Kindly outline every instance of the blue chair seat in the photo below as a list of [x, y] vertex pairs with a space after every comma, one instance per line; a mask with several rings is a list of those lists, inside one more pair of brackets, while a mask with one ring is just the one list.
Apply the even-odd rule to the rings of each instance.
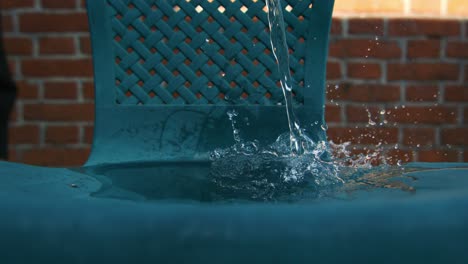
[[[433, 170], [410, 173], [419, 180], [414, 183], [416, 194], [397, 190], [360, 191], [338, 198], [275, 204], [248, 202], [243, 203], [203, 202], [187, 199], [172, 200], [166, 199], [145, 200], [140, 197], [122, 193], [117, 198], [96, 196], [103, 184], [94, 178], [73, 170], [58, 169], [54, 170], [34, 168], [33, 176], [25, 165], [2, 164], [0, 171], [2, 178], [0, 182], [0, 209], [1, 213], [0, 263], [237, 263], [466, 263], [468, 259], [466, 248], [468, 244], [468, 169], [450, 167], [467, 165], [459, 164], [418, 164], [418, 167], [431, 166]], [[117, 173], [130, 167], [114, 167], [101, 168], [101, 173]], [[139, 182], [141, 186], [159, 182], [156, 175], [151, 182]], [[128, 182], [129, 188], [134, 188], [135, 183]], [[23, 174], [10, 172], [24, 170]], [[139, 167], [134, 167], [134, 172], [138, 172]]]

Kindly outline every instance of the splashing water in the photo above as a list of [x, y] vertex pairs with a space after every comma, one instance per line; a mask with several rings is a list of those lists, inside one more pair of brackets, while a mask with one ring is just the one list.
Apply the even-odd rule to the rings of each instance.
[[276, 141], [265, 147], [260, 146], [259, 141], [244, 141], [240, 136], [239, 130], [236, 126], [238, 113], [234, 110], [227, 112], [232, 125], [235, 144], [228, 148], [215, 150], [211, 155], [212, 163], [210, 173], [212, 181], [215, 185], [220, 197], [227, 198], [241, 198], [259, 200], [271, 200], [293, 195], [298, 195], [306, 191], [315, 190], [314, 195], [319, 196], [326, 192], [328, 187], [343, 183], [342, 179], [338, 175], [338, 167], [334, 162], [323, 160], [321, 157], [328, 152], [328, 146], [323, 142], [316, 143], [302, 135], [303, 143], [303, 152], [299, 155], [291, 150], [290, 135], [286, 133], [279, 136]]
[[[266, 0], [272, 50], [278, 65], [281, 86], [285, 100], [285, 108], [288, 120], [289, 132], [279, 136], [276, 141], [267, 146], [260, 146], [258, 141], [244, 141], [237, 126], [238, 113], [234, 110], [227, 113], [232, 126], [235, 145], [225, 149], [217, 149], [211, 153], [211, 162], [210, 177], [218, 196], [222, 199], [277, 200], [308, 196], [321, 197], [342, 186], [347, 183], [353, 188], [362, 184], [371, 183], [375, 186], [386, 186], [386, 179], [396, 175], [395, 171], [381, 174], [383, 177], [366, 177], [370, 175], [375, 175], [376, 170], [382, 170], [387, 167], [385, 159], [381, 157], [379, 145], [374, 153], [353, 156], [348, 149], [350, 143], [338, 144], [322, 141], [314, 142], [301, 127], [294, 112], [292, 101], [292, 93], [294, 81], [290, 73], [288, 48], [286, 40], [285, 28], [281, 5], [279, 0]], [[379, 168], [372, 168], [375, 161], [384, 164]], [[375, 124], [368, 111], [370, 126]], [[323, 130], [327, 131], [327, 125], [322, 125]]]

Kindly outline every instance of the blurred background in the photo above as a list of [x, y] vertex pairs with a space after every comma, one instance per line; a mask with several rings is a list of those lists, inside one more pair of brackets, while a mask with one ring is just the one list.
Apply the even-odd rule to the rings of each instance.
[[[329, 127], [329, 138], [335, 142], [351, 141], [353, 150], [357, 153], [372, 150], [380, 143], [384, 154], [390, 156], [392, 161], [468, 161], [468, 0], [336, 0], [329, 55], [326, 117]], [[7, 60], [12, 78], [17, 82], [18, 98], [10, 116], [9, 141], [9, 157], [11, 161], [50, 166], [75, 166], [86, 162], [92, 141], [93, 125], [93, 81], [92, 62], [85, 6], [84, 0], [1, 0], [2, 27]]]

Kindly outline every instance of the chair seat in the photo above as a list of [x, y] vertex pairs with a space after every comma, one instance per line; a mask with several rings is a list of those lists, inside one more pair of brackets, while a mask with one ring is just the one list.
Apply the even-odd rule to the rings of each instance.
[[[446, 164], [430, 164], [433, 170], [410, 173], [419, 179], [413, 183], [417, 193], [404, 192], [399, 190], [379, 189], [355, 192], [340, 199], [327, 199], [289, 203], [207, 203], [191, 200], [175, 200], [114, 199], [110, 197], [97, 197], [93, 195], [103, 186], [96, 178], [68, 169], [47, 169], [9, 163], [0, 165], [0, 209], [2, 213], [0, 232], [0, 263], [247, 263], [468, 263], [468, 168], [451, 168]], [[95, 168], [94, 172], [105, 173], [110, 168]], [[114, 172], [122, 169], [128, 173], [128, 168], [111, 167]], [[140, 185], [149, 184], [139, 180]]]

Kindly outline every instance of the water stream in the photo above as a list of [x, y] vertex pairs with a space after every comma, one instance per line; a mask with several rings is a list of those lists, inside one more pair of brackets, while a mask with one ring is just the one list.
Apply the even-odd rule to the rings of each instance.
[[301, 141], [302, 133], [299, 123], [294, 112], [292, 98], [292, 93], [294, 81], [290, 73], [290, 66], [288, 48], [285, 30], [284, 19], [280, 0], [266, 0], [266, 4], [268, 12], [268, 18], [270, 33], [270, 39], [272, 52], [277, 62], [278, 68], [280, 75], [280, 80], [281, 86], [285, 100], [285, 105], [290, 133], [291, 150], [297, 154], [303, 154], [303, 149]]

